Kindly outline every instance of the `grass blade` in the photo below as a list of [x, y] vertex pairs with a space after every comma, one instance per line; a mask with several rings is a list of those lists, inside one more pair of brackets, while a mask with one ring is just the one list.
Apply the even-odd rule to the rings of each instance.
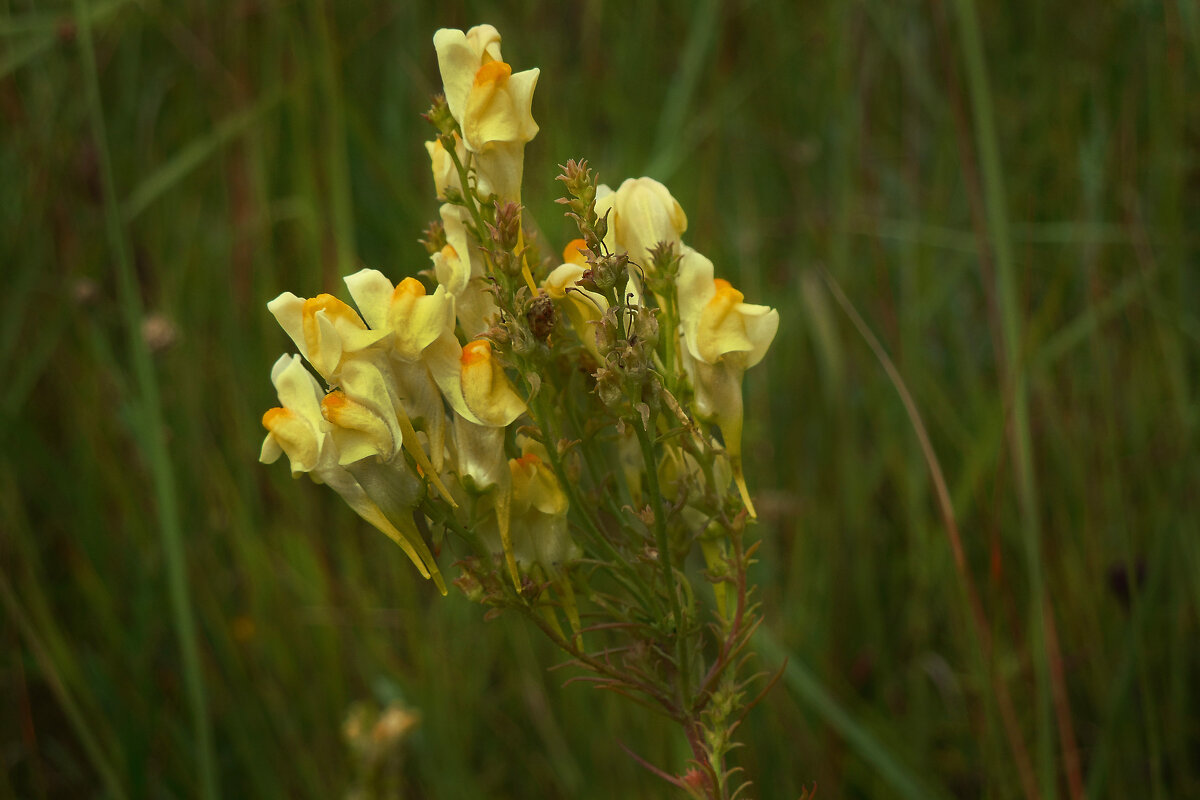
[[1011, 397], [1011, 444], [1021, 523], [1021, 538], [1025, 553], [1029, 594], [1027, 610], [1036, 683], [1035, 696], [1036, 744], [1041, 795], [1056, 797], [1056, 786], [1052, 729], [1051, 684], [1044, 615], [1045, 593], [1041, 546], [1041, 522], [1039, 516], [1028, 398], [1029, 388], [1022, 351], [1021, 334], [1023, 327], [1018, 296], [1003, 174], [981, 31], [974, 0], [955, 0], [983, 181], [987, 228], [994, 257], [996, 288], [1001, 324], [1002, 384], [1006, 396]]
[[167, 569], [171, 610], [181, 652], [184, 683], [192, 717], [200, 795], [207, 800], [212, 800], [218, 795], [212, 748], [212, 736], [196, 642], [197, 637], [187, 582], [182, 530], [173, 465], [166, 448], [161, 397], [147, 342], [139, 335], [142, 313], [141, 300], [123, 229], [108, 144], [90, 18], [85, 0], [75, 0], [75, 10], [79, 25], [79, 40], [89, 115], [98, 156], [103, 192], [106, 231], [117, 272], [116, 279], [120, 304], [127, 333], [133, 372], [144, 426], [139, 439], [151, 472], [159, 526]]
[[124, 798], [128, 796], [119, 780], [107, 754], [93, 735], [90, 726], [59, 675], [53, 661], [29, 618], [25, 613], [5, 574], [0, 571], [0, 601], [20, 632], [37, 662], [44, 678], [58, 701], [71, 726], [100, 777], [101, 781], [109, 795], [116, 798]]
[[754, 636], [754, 646], [768, 662], [779, 663], [787, 659], [783, 677], [785, 685], [805, 704], [842, 737], [853, 750], [895, 791], [897, 796], [912, 800], [950, 797], [944, 788], [929, 785], [920, 780], [899, 758], [868, 730], [857, 723], [851, 714], [844, 709], [821, 683], [802, 663], [800, 659], [786, 650], [764, 626]]

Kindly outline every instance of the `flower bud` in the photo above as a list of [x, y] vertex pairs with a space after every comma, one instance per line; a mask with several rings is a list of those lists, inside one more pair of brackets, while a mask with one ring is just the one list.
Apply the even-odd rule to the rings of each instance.
[[588, 167], [586, 159], [577, 160], [569, 159], [566, 164], [560, 165], [561, 173], [556, 179], [564, 183], [568, 193], [575, 198], [590, 202], [587, 195], [590, 189], [590, 200], [594, 200], [595, 194], [595, 180], [592, 172]]
[[497, 246], [505, 251], [513, 251], [517, 246], [519, 238], [521, 222], [521, 205], [514, 202], [496, 202], [495, 224], [488, 227]]
[[633, 329], [630, 336], [630, 345], [638, 347], [648, 354], [653, 352], [657, 346], [659, 337], [659, 325], [654, 310], [643, 307], [639, 309], [634, 318]]
[[443, 223], [439, 221], [433, 221], [428, 225], [423, 233], [423, 238], [418, 240], [425, 248], [430, 255], [439, 254], [447, 244], [446, 234]]
[[556, 321], [556, 311], [552, 300], [544, 290], [530, 301], [525, 313], [525, 317], [529, 328], [535, 339], [541, 342], [546, 341], [553, 329]]
[[[608, 220], [611, 209], [605, 211], [604, 215], [597, 218], [592, 227], [596, 239], [602, 242], [607, 235], [608, 229]], [[589, 242], [589, 247], [591, 246]]]
[[627, 273], [628, 258], [623, 254], [618, 255], [592, 256], [588, 259], [589, 269], [584, 272], [579, 281], [579, 285], [588, 290], [603, 294], [614, 288]]
[[[447, 104], [445, 95], [440, 93], [433, 96], [430, 109], [422, 116], [433, 125], [442, 136], [450, 136], [458, 126]], [[449, 143], [443, 142], [443, 146], [450, 148], [455, 147], [452, 139]]]
[[621, 339], [621, 333], [617, 315], [619, 310], [615, 307], [609, 307], [600, 319], [592, 323], [595, 327], [595, 339], [597, 351], [601, 358], [605, 358], [616, 349]]

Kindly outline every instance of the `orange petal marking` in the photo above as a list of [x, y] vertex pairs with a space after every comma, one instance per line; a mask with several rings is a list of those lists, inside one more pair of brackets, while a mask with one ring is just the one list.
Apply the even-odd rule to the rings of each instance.
[[533, 467], [535, 468], [542, 463], [541, 459], [534, 453], [527, 453], [514, 460], [522, 467]]
[[269, 409], [263, 414], [262, 421], [263, 426], [269, 431], [273, 431], [287, 420], [294, 416], [294, 412], [286, 408], [277, 407]]
[[484, 361], [491, 361], [491, 343], [486, 339], [477, 339], [465, 345], [462, 350], [461, 363], [464, 368], [472, 366]]
[[587, 245], [583, 239], [577, 238], [568, 243], [563, 252], [563, 259], [564, 263], [568, 263], [586, 266], [586, 259], [582, 251], [587, 251]]
[[406, 277], [394, 289], [392, 298], [393, 302], [398, 299], [405, 297], [421, 297], [426, 296], [427, 292], [423, 284], [417, 279], [410, 277]]
[[512, 69], [510, 65], [502, 61], [492, 61], [482, 65], [477, 71], [474, 78], [474, 85], [479, 86], [489, 83], [496, 83], [506, 81], [512, 75]]

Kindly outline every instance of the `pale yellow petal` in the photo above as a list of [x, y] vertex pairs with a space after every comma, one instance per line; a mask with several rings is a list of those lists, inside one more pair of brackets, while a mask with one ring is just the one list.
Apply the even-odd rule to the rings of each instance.
[[324, 393], [318, 383], [304, 366], [299, 356], [283, 356], [275, 364], [272, 371], [272, 382], [276, 389], [281, 405], [298, 413], [304, 418], [317, 427], [321, 418], [320, 409], [320, 400]]
[[464, 488], [476, 492], [483, 492], [498, 486], [507, 492], [511, 486], [511, 476], [504, 450], [505, 428], [478, 425], [456, 414], [453, 429], [457, 462], [457, 473]]
[[461, 381], [463, 397], [467, 406], [475, 416], [487, 424], [502, 427], [507, 426], [525, 411], [525, 402], [517, 395], [498, 361], [494, 358], [490, 342], [485, 339], [472, 341], [463, 347], [461, 361]]
[[472, 154], [471, 161], [476, 173], [478, 194], [485, 199], [495, 194], [501, 201], [518, 201], [521, 195], [521, 186], [523, 174], [524, 142], [494, 141], [483, 150]]
[[389, 328], [393, 334], [393, 344], [396, 354], [405, 361], [416, 362], [426, 348], [440, 337], [453, 330], [455, 307], [454, 301], [442, 286], [438, 287], [433, 295], [427, 295], [424, 286], [419, 280], [409, 277], [400, 282], [390, 294], [387, 318]]
[[262, 424], [269, 432], [267, 438], [274, 441], [275, 447], [269, 446], [265, 443], [260, 457], [270, 457], [272, 462], [278, 455], [277, 449], [288, 456], [293, 475], [311, 471], [317, 466], [320, 453], [320, 436], [309, 421], [293, 410], [278, 407], [267, 410], [262, 417]]
[[451, 29], [439, 29], [434, 36], [434, 43], [447, 104], [453, 117], [461, 123], [476, 72], [481, 64], [480, 54], [462, 31]]
[[368, 325], [373, 329], [382, 330], [388, 327], [388, 313], [393, 287], [391, 281], [379, 271], [374, 269], [364, 269], [344, 278], [351, 296]]
[[687, 219], [680, 205], [663, 184], [651, 178], [643, 177], [624, 181], [617, 191], [614, 200], [614, 212], [610, 224], [615, 232], [617, 247], [629, 254], [630, 258], [646, 270], [650, 269], [649, 249], [661, 241], [678, 243], [682, 234], [687, 229]]
[[304, 335], [302, 318], [303, 314], [304, 299], [297, 296], [290, 292], [283, 292], [267, 304], [267, 308], [276, 319], [280, 326], [294, 343], [301, 355], [307, 358], [308, 354], [306, 342]]

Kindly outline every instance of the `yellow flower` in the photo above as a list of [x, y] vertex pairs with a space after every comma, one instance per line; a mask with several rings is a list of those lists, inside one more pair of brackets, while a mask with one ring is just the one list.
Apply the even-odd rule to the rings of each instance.
[[[283, 406], [267, 410], [262, 421], [267, 431], [259, 461], [272, 463], [285, 453], [289, 457], [294, 477], [306, 471], [315, 482], [327, 484], [337, 492], [358, 515], [384, 533], [399, 545], [425, 578], [433, 580], [442, 594], [446, 594], [446, 587], [433, 557], [414, 524], [411, 511], [423, 491], [421, 483], [402, 459], [392, 461], [389, 469], [373, 454], [389, 445], [386, 420], [369, 421], [370, 410], [360, 406], [345, 416], [355, 422], [368, 451], [360, 461], [349, 461], [338, 451], [335, 427], [322, 416], [326, 406], [337, 405], [338, 399], [330, 401], [328, 397], [345, 397], [340, 391], [323, 398], [321, 388], [305, 368], [299, 356], [283, 356], [275, 364], [271, 375]], [[345, 442], [363, 451], [364, 443], [350, 438]]]
[[342, 387], [326, 394], [322, 399], [321, 407], [322, 415], [332, 426], [331, 433], [339, 451], [339, 463], [344, 466], [371, 456], [378, 456], [387, 462], [395, 458], [403, 446], [404, 437], [400, 421], [403, 411], [399, 408], [391, 374], [385, 376], [380, 364], [361, 359], [352, 359], [343, 368]]
[[519, 573], [538, 565], [547, 576], [560, 576], [563, 563], [580, 558], [582, 551], [570, 536], [567, 521], [569, 502], [553, 471], [545, 462], [546, 453], [541, 445], [524, 437], [518, 437], [523, 453], [519, 458], [509, 459], [505, 464], [507, 495], [496, 494], [494, 529], [489, 519], [479, 530], [485, 545], [495, 552], [502, 552], [515, 585], [520, 586]]
[[686, 248], [683, 255], [676, 284], [684, 346], [681, 353], [684, 366], [692, 379], [697, 416], [717, 423], [721, 431], [738, 487], [748, 511], [754, 517], [755, 511], [744, 481], [741, 458], [741, 439], [743, 419], [742, 380], [745, 370], [761, 361], [774, 338], [779, 324], [778, 311], [765, 306], [746, 304], [743, 295], [723, 279], [713, 279], [713, 263], [696, 251]]
[[268, 303], [268, 308], [305, 358], [330, 384], [336, 384], [344, 356], [363, 350], [379, 342], [388, 335], [386, 330], [370, 330], [357, 313], [344, 302], [326, 293], [307, 299], [298, 297], [290, 292], [284, 292]]
[[539, 75], [537, 68], [514, 74], [510, 65], [501, 60], [499, 33], [491, 25], [479, 25], [464, 33], [458, 30], [442, 29], [435, 33], [434, 42], [449, 110], [462, 129], [464, 141], [469, 151], [481, 152], [494, 142], [528, 142], [538, 133], [538, 127], [531, 114], [532, 95]]
[[509, 461], [513, 487], [512, 515], [513, 547], [515, 558], [519, 565], [539, 564], [548, 574], [554, 574], [564, 562], [579, 558], [582, 551], [569, 535], [567, 522], [569, 502], [553, 471], [537, 453], [538, 447], [527, 445], [525, 454]]
[[[511, 494], [511, 476], [506, 464], [504, 449], [505, 428], [526, 411], [526, 404], [516, 393], [498, 361], [494, 358], [490, 341], [481, 338], [459, 348], [456, 340], [442, 340], [435, 346], [443, 351], [431, 364], [434, 377], [454, 412], [454, 446], [455, 471], [464, 487], [478, 493], [488, 492], [493, 495], [502, 540], [507, 540]], [[515, 585], [520, 586], [515, 564], [510, 558], [509, 568]], [[456, 366], [451, 354], [458, 353]]]
[[[494, 193], [504, 200], [519, 200], [522, 175], [524, 145], [535, 137], [539, 129], [531, 114], [532, 97], [540, 71], [533, 69], [514, 74], [510, 65], [502, 60], [499, 34], [491, 25], [482, 25], [465, 32], [449, 29], [438, 30], [434, 38], [448, 109], [461, 128], [464, 147], [473, 155], [471, 161], [477, 172], [479, 193], [485, 198]], [[435, 153], [430, 152], [435, 161], [435, 174], [438, 169]]]
[[596, 345], [594, 322], [599, 320], [608, 308], [608, 302], [602, 295], [574, 286], [586, 270], [586, 264], [579, 250], [585, 246], [582, 239], [575, 239], [565, 248], [563, 255], [564, 263], [549, 274], [542, 284], [548, 294], [565, 312], [576, 334], [598, 364], [603, 362]]
[[444, 353], [445, 348], [432, 347], [439, 339], [454, 339], [454, 300], [440, 285], [433, 295], [428, 295], [423, 284], [414, 278], [406, 278], [394, 287], [388, 279], [377, 270], [366, 269], [344, 278], [351, 294], [371, 328], [387, 331], [390, 335], [391, 366], [397, 394], [414, 427], [424, 431], [429, 441], [429, 453], [436, 475], [443, 467], [446, 416], [441, 395], [430, 370], [430, 361]]
[[596, 212], [600, 217], [609, 209], [608, 232], [605, 242], [612, 252], [626, 252], [631, 260], [647, 271], [653, 269], [648, 251], [662, 240], [680, 245], [682, 233], [687, 230], [687, 219], [683, 209], [663, 184], [648, 176], [624, 181], [615, 193], [605, 185], [597, 188]]
[[270, 464], [285, 454], [290, 462], [293, 477], [318, 471], [322, 467], [336, 466], [336, 458], [328, 441], [328, 428], [322, 417], [320, 407], [322, 392], [320, 386], [304, 366], [300, 356], [284, 356], [278, 359], [272, 370], [271, 377], [282, 406], [270, 409], [263, 415], [262, 422], [268, 432], [261, 449], [260, 462]]
[[454, 299], [456, 316], [465, 336], [471, 338], [483, 333], [491, 327], [498, 313], [493, 296], [486, 288], [483, 259], [478, 247], [472, 241], [466, 226], [467, 209], [445, 203], [440, 210], [447, 242], [441, 251], [430, 256], [438, 282]]
[[[437, 346], [446, 350], [430, 363], [433, 375], [448, 402], [457, 414], [473, 424], [498, 428], [506, 427], [525, 411], [526, 405], [513, 388], [500, 364], [494, 357], [490, 340], [480, 339], [459, 347], [456, 341], [440, 341]], [[456, 364], [445, 356], [456, 351], [457, 355]]]

